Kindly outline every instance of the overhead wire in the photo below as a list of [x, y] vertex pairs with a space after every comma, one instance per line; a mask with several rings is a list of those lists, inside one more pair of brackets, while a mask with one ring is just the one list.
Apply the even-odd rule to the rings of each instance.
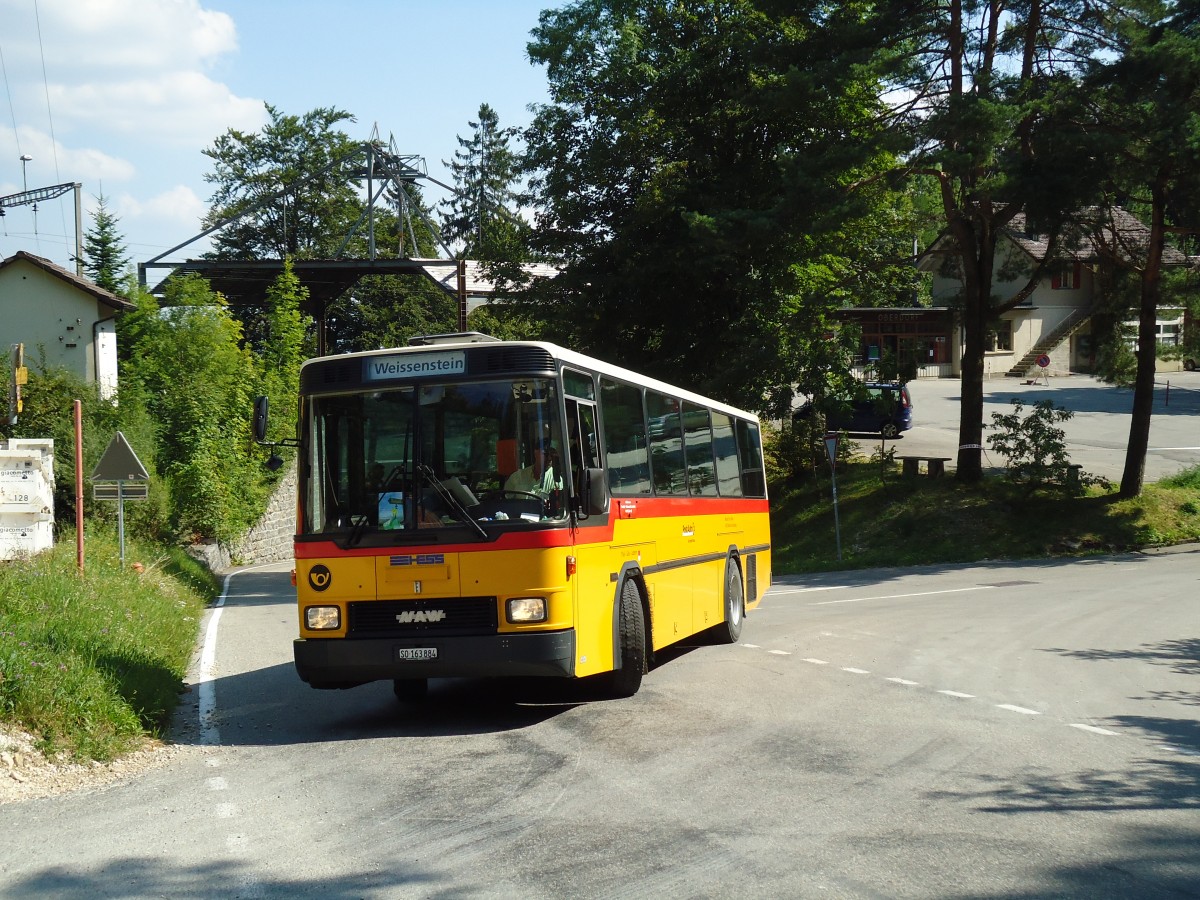
[[[62, 183], [57, 157], [57, 143], [55, 135], [51, 107], [46, 66], [39, 11], [38, 0], [33, 3], [40, 55], [44, 89], [51, 142], [51, 150], [55, 175], [55, 183]], [[58, 203], [64, 236], [68, 234], [65, 212], [62, 201]]]
[[[13, 126], [13, 136], [20, 156], [24, 155], [20, 142], [10, 84], [7, 74], [7, 69], [4, 57], [2, 44], [0, 44], [0, 72], [4, 76], [5, 90]], [[0, 219], [4, 219], [2, 224], [4, 236], [8, 237], [6, 216], [4, 218], [2, 209], [0, 209]]]

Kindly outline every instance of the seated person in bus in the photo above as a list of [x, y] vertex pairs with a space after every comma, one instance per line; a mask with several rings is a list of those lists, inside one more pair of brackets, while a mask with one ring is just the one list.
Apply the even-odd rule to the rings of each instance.
[[556, 471], [558, 460], [557, 452], [547, 439], [535, 444], [532, 450], [532, 461], [529, 465], [512, 473], [506, 481], [504, 490], [535, 494], [543, 499], [547, 499], [564, 488], [561, 474]]

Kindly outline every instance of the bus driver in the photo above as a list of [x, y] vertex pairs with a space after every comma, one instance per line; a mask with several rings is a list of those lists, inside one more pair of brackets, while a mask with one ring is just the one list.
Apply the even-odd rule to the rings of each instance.
[[550, 498], [553, 493], [563, 490], [563, 480], [555, 468], [558, 458], [557, 451], [553, 448], [548, 439], [543, 439], [534, 445], [532, 452], [532, 461], [529, 465], [512, 473], [506, 481], [505, 490], [535, 494], [545, 500]]

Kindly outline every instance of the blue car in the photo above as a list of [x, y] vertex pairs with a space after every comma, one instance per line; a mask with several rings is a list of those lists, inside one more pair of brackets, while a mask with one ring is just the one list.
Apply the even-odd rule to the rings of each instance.
[[[848, 405], [837, 408], [827, 416], [827, 427], [832, 430], [860, 433], [880, 434], [883, 438], [894, 438], [913, 426], [913, 407], [910, 394], [906, 385], [895, 383], [867, 383], [865, 397], [851, 401]], [[812, 415], [813, 408], [809, 401], [794, 414], [801, 419]]]

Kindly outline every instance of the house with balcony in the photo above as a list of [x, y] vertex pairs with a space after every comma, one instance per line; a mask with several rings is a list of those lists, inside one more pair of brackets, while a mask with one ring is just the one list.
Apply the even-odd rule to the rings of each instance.
[[[1035, 289], [1021, 304], [1002, 314], [989, 333], [984, 363], [984, 376], [1028, 377], [1033, 372], [1054, 375], [1093, 371], [1097, 357], [1091, 324], [1104, 283], [1102, 268], [1106, 254], [1133, 255], [1145, 251], [1150, 230], [1132, 214], [1120, 209], [1113, 210], [1091, 238], [1060, 248]], [[1022, 213], [1006, 227], [998, 244], [993, 293], [1003, 302], [1024, 288], [1033, 272], [1051, 250], [1048, 237], [1029, 229]], [[918, 269], [930, 274], [933, 305], [939, 307], [956, 308], [962, 289], [962, 278], [954, 256], [952, 238], [944, 233], [918, 259]], [[1163, 266], [1187, 266], [1187, 256], [1168, 246], [1164, 254]], [[1178, 310], [1161, 310], [1165, 334], [1181, 314]], [[953, 362], [961, 359], [961, 329], [955, 329], [956, 348], [948, 355]], [[1050, 364], [1041, 368], [1037, 361], [1044, 356]], [[956, 363], [950, 374], [960, 373]]]

